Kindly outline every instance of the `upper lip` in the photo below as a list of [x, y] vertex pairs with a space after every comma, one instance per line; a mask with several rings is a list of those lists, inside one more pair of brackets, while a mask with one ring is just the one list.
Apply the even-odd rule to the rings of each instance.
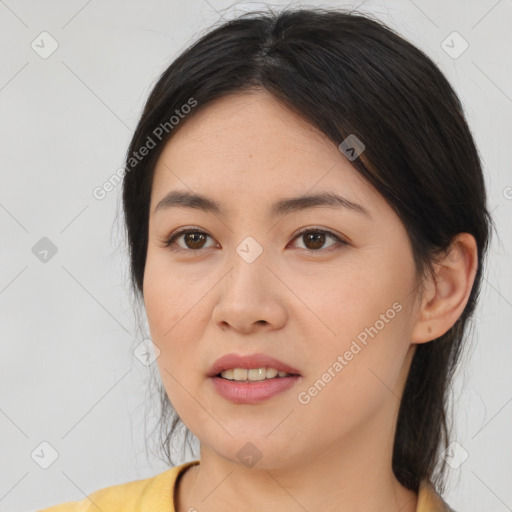
[[208, 378], [215, 376], [224, 370], [236, 368], [254, 369], [259, 368], [274, 368], [279, 371], [283, 371], [290, 374], [300, 375], [300, 371], [292, 367], [279, 360], [265, 354], [260, 353], [248, 355], [239, 355], [235, 353], [229, 353], [217, 359], [212, 365], [208, 374]]

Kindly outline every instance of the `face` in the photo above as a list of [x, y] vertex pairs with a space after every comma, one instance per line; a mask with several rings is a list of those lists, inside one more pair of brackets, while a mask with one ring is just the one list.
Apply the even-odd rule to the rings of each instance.
[[[345, 443], [382, 441], [393, 437], [388, 422], [396, 411], [413, 350], [411, 338], [415, 320], [415, 270], [410, 246], [403, 224], [377, 191], [357, 174], [335, 144], [264, 91], [228, 96], [205, 107], [188, 120], [166, 145], [156, 165], [150, 205], [149, 235], [143, 292], [152, 341], [161, 350], [157, 362], [165, 389], [178, 415], [204, 446], [223, 458], [237, 461], [239, 451], [250, 441], [262, 456], [259, 467], [277, 467], [305, 461]], [[299, 370], [300, 376], [289, 389], [258, 403], [236, 403], [218, 394], [208, 373], [216, 359], [226, 354], [267, 354]], [[326, 204], [274, 212], [271, 206], [285, 199], [321, 193], [336, 194], [357, 207]], [[168, 193], [177, 191], [198, 194], [216, 202], [221, 210], [214, 212], [182, 205], [156, 207]], [[185, 227], [190, 233], [174, 235]]]

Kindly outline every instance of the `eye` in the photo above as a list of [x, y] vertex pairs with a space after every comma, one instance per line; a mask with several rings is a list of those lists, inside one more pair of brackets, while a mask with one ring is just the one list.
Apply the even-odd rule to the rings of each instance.
[[[163, 241], [165, 246], [171, 248], [172, 251], [186, 251], [184, 252], [198, 251], [204, 248], [204, 243], [207, 238], [212, 238], [205, 232], [190, 228], [185, 228], [173, 234]], [[292, 241], [302, 238], [308, 246], [304, 249], [311, 252], [321, 252], [320, 250], [325, 243], [326, 237], [335, 240], [336, 243], [331, 244], [330, 248], [334, 245], [347, 245], [346, 241], [342, 240], [339, 236], [328, 230], [317, 228], [304, 228], [298, 232]], [[183, 239], [185, 246], [178, 245], [175, 241], [184, 236]]]
[[[207, 237], [211, 237], [207, 233], [197, 230], [198, 229], [185, 228], [173, 234], [168, 238], [164, 240], [165, 247], [170, 247], [172, 251], [177, 251], [198, 250], [203, 248], [201, 245]], [[185, 245], [185, 247], [180, 246], [174, 247], [176, 238], [177, 239], [183, 237], [184, 237], [185, 244], [190, 244], [190, 246]]]
[[[305, 244], [308, 244], [305, 249], [311, 252], [322, 252], [318, 250], [325, 244], [326, 237], [329, 237], [337, 242], [338, 245], [347, 245], [347, 243], [338, 236], [331, 231], [319, 228], [304, 228], [295, 236], [294, 240], [301, 239], [305, 241]], [[332, 244], [327, 247], [331, 247], [337, 244]]]

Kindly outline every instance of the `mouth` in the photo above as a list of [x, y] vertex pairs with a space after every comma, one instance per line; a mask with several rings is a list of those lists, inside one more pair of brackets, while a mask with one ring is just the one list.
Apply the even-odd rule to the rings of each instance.
[[225, 399], [236, 404], [256, 404], [269, 399], [289, 389], [302, 380], [302, 376], [298, 370], [283, 362], [264, 354], [257, 354], [242, 356], [235, 354], [228, 354], [215, 361], [208, 374], [216, 392]]
[[298, 376], [298, 374], [294, 374], [278, 370], [275, 368], [267, 368], [264, 367], [260, 368], [253, 368], [249, 369], [243, 368], [237, 368], [227, 369], [220, 372], [215, 376], [226, 380], [238, 382], [243, 382], [247, 383], [264, 381], [272, 379], [280, 379], [292, 376]]
[[223, 356], [216, 360], [211, 367], [208, 373], [208, 377], [217, 377], [229, 380], [243, 381], [247, 381], [251, 382], [269, 379], [282, 378], [290, 376], [300, 376], [299, 370], [277, 359], [262, 353], [247, 355], [240, 355], [235, 353], [231, 353]]

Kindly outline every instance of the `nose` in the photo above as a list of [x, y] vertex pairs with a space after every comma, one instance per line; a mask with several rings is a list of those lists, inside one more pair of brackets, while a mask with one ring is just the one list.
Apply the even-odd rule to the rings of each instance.
[[273, 330], [281, 328], [285, 324], [287, 317], [287, 310], [285, 306], [287, 288], [278, 277], [263, 254], [250, 263], [236, 253], [230, 260], [231, 266], [227, 273], [215, 289], [217, 294], [216, 301], [212, 314], [212, 322], [223, 331], [231, 329], [247, 334], [263, 329]]

